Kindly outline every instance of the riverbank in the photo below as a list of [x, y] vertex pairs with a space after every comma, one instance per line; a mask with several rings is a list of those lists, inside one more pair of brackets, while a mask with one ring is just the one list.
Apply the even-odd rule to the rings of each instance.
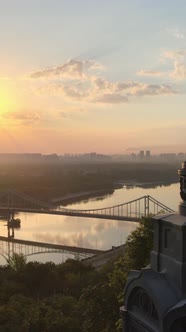
[[32, 164], [24, 164], [20, 165], [12, 164], [0, 165], [0, 173], [1, 191], [4, 192], [11, 188], [20, 193], [44, 202], [48, 204], [53, 202], [53, 204], [68, 203], [102, 195], [112, 194], [115, 189], [120, 188], [125, 184], [129, 189], [131, 186], [154, 187], [158, 185], [169, 185], [178, 181], [177, 168], [179, 167], [175, 164], [164, 164], [130, 163], [122, 162], [116, 163], [112, 163], [96, 164], [92, 163], [72, 164], [67, 165], [62, 163], [50, 164], [52, 163]]
[[113, 189], [107, 189], [88, 191], [82, 191], [75, 193], [73, 193], [54, 198], [51, 201], [52, 204], [57, 204], [57, 205], [61, 204], [65, 206], [69, 204], [78, 203], [86, 199], [93, 198], [103, 198], [103, 200], [106, 195], [112, 195], [115, 191], [115, 190], [123, 188], [135, 188], [133, 187], [140, 188], [154, 188], [164, 186], [169, 186], [172, 184], [177, 183], [177, 181], [165, 181], [145, 182], [140, 182], [132, 181], [128, 182], [124, 181], [118, 181], [120, 182], [115, 182], [114, 185]]
[[124, 181], [125, 182], [120, 181], [122, 182], [117, 183], [123, 186], [121, 187], [127, 187], [125, 188], [132, 187], [149, 188], [154, 188], [160, 186], [168, 186], [175, 183], [178, 183], [178, 181], [162, 181], [146, 182], [140, 182], [132, 181], [128, 182]]
[[54, 198], [51, 201], [51, 203], [56, 204], [63, 203], [61, 204], [66, 205], [72, 203], [79, 202], [79, 201], [93, 197], [103, 196], [113, 194], [116, 187], [115, 189], [106, 190], [102, 189], [104, 190], [85, 191], [82, 191], [77, 193], [73, 193]]

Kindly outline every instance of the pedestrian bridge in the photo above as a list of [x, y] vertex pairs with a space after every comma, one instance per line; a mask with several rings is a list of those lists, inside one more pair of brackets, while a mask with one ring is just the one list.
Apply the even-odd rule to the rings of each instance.
[[97, 218], [118, 220], [137, 221], [143, 217], [147, 217], [161, 213], [170, 213], [174, 212], [173, 210], [149, 195], [146, 195], [136, 199], [117, 205], [113, 206], [94, 209], [81, 210], [73, 209], [46, 204], [40, 201], [34, 199], [26, 195], [19, 193], [14, 190], [9, 190], [0, 194], [0, 214], [7, 213], [10, 215], [14, 215], [15, 212], [22, 212], [35, 213], [50, 214], [59, 215], [74, 216], [92, 218]]
[[74, 246], [63, 245], [59, 244], [47, 243], [33, 241], [18, 239], [13, 238], [15, 237], [8, 237], [0, 236], [0, 253], [3, 257], [5, 255], [9, 257], [14, 253], [21, 254], [25, 256], [30, 256], [39, 254], [54, 253], [69, 255], [71, 255], [77, 259], [79, 259], [91, 257], [96, 255], [96, 256], [104, 252], [103, 250], [93, 249]]

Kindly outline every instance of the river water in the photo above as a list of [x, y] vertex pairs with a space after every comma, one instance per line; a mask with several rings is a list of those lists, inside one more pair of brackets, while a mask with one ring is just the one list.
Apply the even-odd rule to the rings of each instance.
[[[136, 228], [137, 224], [133, 222], [109, 220], [74, 217], [23, 213], [19, 213], [16, 217], [21, 218], [21, 228], [15, 230], [15, 238], [19, 239], [60, 244], [90, 248], [102, 249], [104, 250], [109, 249], [113, 246], [117, 246], [123, 244], [130, 232]], [[113, 194], [92, 198], [76, 203], [70, 204], [66, 207], [78, 209], [86, 209], [107, 207], [121, 204], [146, 195], [150, 195], [167, 206], [177, 211], [180, 200], [179, 195], [179, 184], [177, 183], [165, 186], [164, 185], [153, 187], [124, 186], [123, 188], [115, 190]], [[58, 263], [64, 261], [66, 258], [65, 254], [56, 254], [43, 254], [32, 256], [32, 258], [28, 258], [28, 260], [37, 260], [45, 262], [49, 260]], [[0, 232], [1, 236], [7, 236], [7, 229], [5, 221], [0, 221]], [[4, 258], [0, 258], [0, 264], [2, 264]]]

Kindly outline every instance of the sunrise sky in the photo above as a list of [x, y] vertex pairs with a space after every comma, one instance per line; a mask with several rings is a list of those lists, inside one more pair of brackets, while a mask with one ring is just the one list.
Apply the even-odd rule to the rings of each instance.
[[30, 152], [53, 153], [84, 153], [94, 151], [98, 153], [125, 153], [143, 149], [151, 149], [152, 153], [186, 151], [186, 0], [40, 0], [0, 0], [0, 152], [14, 152], [19, 153]]

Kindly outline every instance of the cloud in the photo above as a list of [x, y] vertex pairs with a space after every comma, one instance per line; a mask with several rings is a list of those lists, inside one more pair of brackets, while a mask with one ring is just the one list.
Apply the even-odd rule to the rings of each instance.
[[[157, 96], [175, 95], [178, 92], [171, 86], [167, 84], [152, 84], [136, 81], [110, 81], [98, 73], [95, 73], [95, 70], [101, 70], [105, 67], [95, 61], [87, 60], [78, 60], [72, 59], [61, 65], [30, 74], [32, 78], [52, 78], [49, 80], [39, 81], [40, 87], [36, 83], [36, 88], [39, 94], [50, 96], [56, 96], [61, 97], [65, 100], [73, 102], [97, 103], [104, 104], [120, 104], [130, 102], [136, 97]], [[140, 70], [137, 75], [146, 76], [161, 76], [165, 74], [159, 71], [151, 70]], [[168, 58], [172, 59], [178, 56], [183, 56], [184, 51], [170, 51], [164, 53], [164, 58]]]
[[[177, 80], [184, 80], [186, 77], [186, 50], [181, 49], [183, 50], [174, 50], [164, 51], [162, 55], [161, 61], [165, 62], [165, 58], [166, 60], [168, 59], [172, 61], [173, 65], [173, 69], [166, 72], [157, 71], [151, 70], [140, 70], [137, 74], [137, 75], [142, 76], [160, 76], [167, 75], [167, 77], [176, 79]], [[161, 93], [162, 92], [166, 94], [177, 93], [170, 86], [166, 85], [162, 85], [157, 88], [157, 89], [153, 87], [153, 91], [152, 90], [149, 85], [148, 90], [149, 92], [149, 87], [151, 92], [157, 92], [157, 94]]]
[[186, 67], [184, 63], [181, 63], [177, 61], [175, 61], [174, 65], [174, 69], [170, 74], [170, 76], [178, 80], [184, 80], [186, 77]]
[[185, 36], [182, 32], [178, 31], [180, 30], [176, 28], [168, 29], [170, 28], [166, 29], [166, 30], [171, 36], [176, 38], [179, 39], [184, 39], [185, 37]]
[[[142, 76], [146, 76], [159, 77], [164, 75], [165, 76], [178, 80], [184, 80], [186, 77], [186, 50], [182, 49], [180, 50], [174, 50], [164, 51], [161, 58], [161, 62], [166, 62], [164, 61], [170, 60], [171, 61], [173, 66], [171, 70], [165, 72], [152, 70], [141, 70], [137, 72], [137, 75]], [[157, 88], [153, 85], [149, 86], [147, 90], [145, 86], [141, 89], [144, 90], [151, 91], [152, 93], [153, 94], [157, 92], [157, 96], [160, 93], [171, 94], [175, 94], [176, 93], [171, 86], [165, 85], [161, 85]]]
[[173, 70], [169, 72], [169, 77], [173, 78], [177, 80], [182, 80], [186, 79], [186, 50], [178, 50], [174, 51], [167, 51], [163, 53], [164, 58], [169, 59], [173, 61]]
[[167, 84], [150, 84], [139, 82], [134, 82], [130, 81], [128, 82], [117, 82], [116, 86], [116, 90], [119, 91], [124, 91], [127, 97], [136, 96], [149, 96], [166, 95], [175, 94], [178, 92], [177, 91]]
[[80, 114], [85, 112], [85, 109], [76, 107], [71, 107], [67, 108], [64, 108], [64, 109], [57, 112], [57, 115], [62, 118], [67, 118], [69, 116], [73, 116], [75, 114]]
[[139, 70], [141, 71], [137, 72], [137, 75], [142, 76], [148, 76], [157, 77], [165, 75], [165, 73], [160, 71], [152, 70]]
[[185, 38], [184, 34], [181, 33], [177, 31], [175, 31], [174, 33], [173, 31], [173, 36], [179, 39], [184, 39]]
[[116, 91], [122, 91], [126, 90], [130, 91], [131, 89], [136, 88], [140, 86], [140, 83], [138, 82], [132, 81], [128, 81], [126, 82], [116, 82], [115, 87]]
[[4, 114], [4, 118], [5, 117], [8, 119], [10, 119], [21, 122], [24, 125], [34, 125], [39, 122], [40, 122], [40, 116], [39, 112], [35, 111], [23, 110], [19, 110], [21, 111], [11, 111]]
[[75, 84], [75, 87], [72, 83], [68, 85], [61, 84], [59, 81], [59, 83], [51, 84], [49, 84], [38, 89], [37, 92], [41, 95], [47, 95], [45, 94], [52, 96], [61, 96], [69, 100], [76, 100], [78, 101], [86, 98], [88, 94], [88, 93], [84, 88], [80, 87], [78, 88]]
[[124, 95], [113, 93], [109, 93], [111, 94], [104, 94], [97, 98], [98, 99], [92, 100], [95, 102], [104, 103], [115, 104], [124, 103], [128, 102], [128, 98]]
[[162, 96], [178, 94], [176, 93], [178, 92], [169, 85], [165, 84], [160, 85], [156, 84], [139, 84], [139, 86], [135, 88], [131, 91], [131, 95], [136, 96]]
[[102, 65], [94, 61], [90, 60], [79, 60], [71, 59], [64, 63], [64, 64], [49, 68], [34, 72], [30, 74], [30, 78], [35, 79], [48, 78], [46, 79], [57, 78], [80, 79], [84, 79], [87, 78], [86, 72], [89, 71], [94, 70], [92, 71], [99, 70], [103, 70], [104, 68]]
[[118, 104], [125, 103], [132, 100], [132, 98], [136, 97], [157, 96], [161, 96], [172, 95], [177, 94], [177, 91], [171, 86], [167, 84], [148, 84], [140, 82], [134, 82], [130, 81], [124, 82], [111, 82], [107, 81], [100, 77], [99, 80], [94, 80], [93, 85], [89, 88], [82, 86], [78, 87], [73, 85], [69, 86], [61, 84], [62, 83], [56, 84], [48, 85], [46, 91], [44, 87], [42, 90], [42, 94], [52, 95], [56, 96], [60, 96], [68, 100], [80, 102], [93, 103]]
[[103, 90], [106, 90], [112, 88], [112, 83], [105, 80], [105, 79], [101, 77], [97, 77], [95, 78], [94, 78], [93, 82], [96, 88]]
[[177, 92], [173, 87], [167, 84], [149, 84], [138, 82], [131, 82], [133, 81], [126, 82], [106, 83], [106, 80], [104, 83], [105, 88], [105, 92], [102, 86], [102, 89], [98, 92], [100, 93], [94, 91], [92, 99], [93, 102], [96, 102], [108, 104], [116, 104], [125, 103], [129, 101], [132, 101], [133, 97], [159, 96], [175, 95]]
[[85, 96], [86, 98], [86, 93], [83, 91], [79, 91], [78, 89], [74, 88], [71, 86], [65, 86], [64, 85], [63, 90], [66, 96], [76, 100], [83, 99]]
[[174, 60], [183, 59], [186, 55], [186, 50], [177, 50], [175, 51], [165, 51], [163, 54], [163, 58], [166, 58]]

